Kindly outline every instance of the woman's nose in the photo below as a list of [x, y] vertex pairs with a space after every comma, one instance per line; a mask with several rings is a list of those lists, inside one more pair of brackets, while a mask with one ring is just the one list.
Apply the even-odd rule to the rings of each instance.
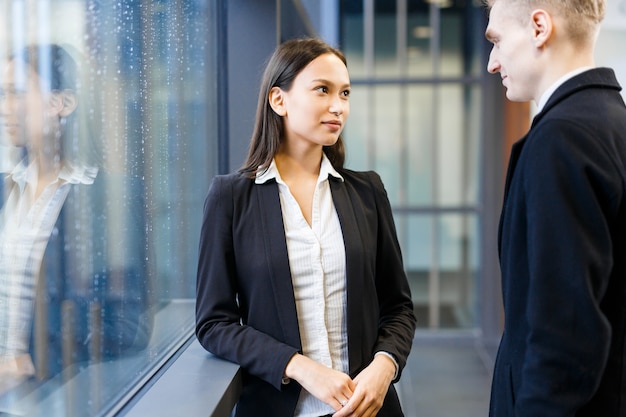
[[337, 97], [330, 103], [329, 112], [337, 116], [341, 115], [344, 111], [344, 109], [345, 101], [338, 97]]

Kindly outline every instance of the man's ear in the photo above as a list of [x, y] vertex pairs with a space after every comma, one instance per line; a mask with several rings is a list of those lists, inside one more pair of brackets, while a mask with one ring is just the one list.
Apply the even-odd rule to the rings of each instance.
[[285, 103], [285, 99], [283, 90], [278, 87], [272, 87], [269, 93], [268, 98], [269, 103], [271, 107], [276, 114], [280, 116], [285, 116], [287, 113]]
[[553, 34], [554, 27], [553, 26], [553, 19], [549, 12], [543, 9], [534, 9], [531, 14], [531, 24], [533, 32], [533, 38], [535, 42], [535, 46], [538, 48], [544, 47], [551, 38]]
[[51, 94], [50, 99], [51, 110], [59, 116], [62, 117], [67, 117], [76, 109], [77, 105], [77, 99], [75, 93], [70, 89], [66, 89], [64, 90], [53, 90]]

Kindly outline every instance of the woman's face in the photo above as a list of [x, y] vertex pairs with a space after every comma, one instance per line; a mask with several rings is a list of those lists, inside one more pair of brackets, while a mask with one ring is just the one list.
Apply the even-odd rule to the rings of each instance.
[[280, 99], [277, 106], [272, 108], [284, 119], [285, 139], [289, 146], [329, 146], [335, 144], [344, 127], [350, 108], [349, 103], [350, 81], [347, 68], [340, 58], [333, 54], [329, 53], [320, 56], [309, 63], [295, 78], [289, 91], [279, 90]]
[[58, 127], [58, 118], [52, 108], [50, 101], [50, 94], [42, 91], [38, 75], [30, 66], [20, 61], [12, 60], [7, 65], [0, 81], [0, 119], [6, 135], [12, 145], [37, 150], [41, 149], [44, 144], [44, 137], [54, 138], [54, 134]]

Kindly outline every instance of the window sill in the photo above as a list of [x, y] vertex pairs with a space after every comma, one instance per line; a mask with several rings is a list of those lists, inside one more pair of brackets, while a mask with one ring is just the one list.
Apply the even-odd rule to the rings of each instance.
[[119, 414], [129, 417], [159, 416], [168, 417], [179, 415], [193, 417], [197, 416], [228, 417], [238, 399], [241, 389], [241, 372], [239, 366], [211, 355], [200, 344], [193, 335], [192, 339], [180, 355], [155, 383], [147, 388], [140, 397]]

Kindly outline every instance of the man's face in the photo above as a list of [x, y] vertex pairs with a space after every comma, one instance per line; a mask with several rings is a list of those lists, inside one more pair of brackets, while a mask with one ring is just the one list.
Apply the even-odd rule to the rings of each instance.
[[502, 83], [507, 90], [506, 95], [510, 101], [527, 101], [539, 99], [535, 95], [537, 80], [536, 75], [540, 69], [536, 62], [535, 50], [530, 23], [525, 26], [516, 14], [519, 10], [504, 0], [497, 0], [493, 5], [490, 12], [489, 21], [485, 36], [493, 44], [487, 68], [491, 74], [499, 73], [502, 79]]

